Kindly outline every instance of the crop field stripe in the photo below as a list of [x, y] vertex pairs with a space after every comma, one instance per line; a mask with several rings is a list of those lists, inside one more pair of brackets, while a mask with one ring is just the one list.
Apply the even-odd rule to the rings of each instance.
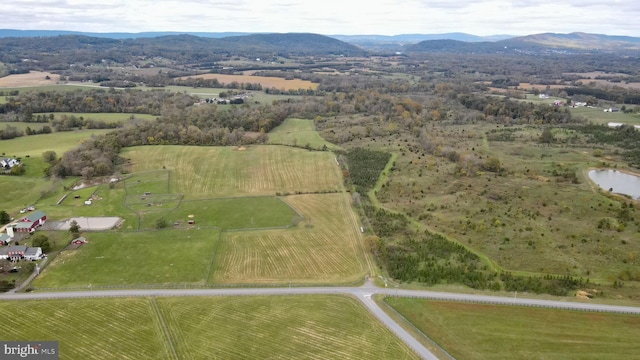
[[223, 232], [219, 230], [217, 241], [212, 252], [207, 271], [207, 276], [205, 282], [207, 284], [211, 282], [213, 273], [214, 266], [213, 266], [216, 254], [219, 246], [222, 241]]
[[150, 319], [156, 318], [146, 299], [124, 298], [126, 299], [85, 299], [38, 301], [12, 302], [0, 302], [0, 311], [5, 314], [16, 314], [4, 317], [3, 339], [24, 340], [59, 340], [61, 358], [88, 359], [100, 359], [111, 358], [136, 360], [142, 358], [151, 358], [160, 359], [170, 357], [165, 343], [161, 339], [161, 331]]
[[346, 204], [348, 195], [344, 194], [290, 195], [283, 200], [305, 217], [295, 228], [257, 232], [253, 231], [225, 233], [222, 240], [214, 262], [216, 283], [245, 283], [294, 282], [298, 283], [319, 282], [343, 282], [347, 279], [354, 281], [361, 276], [366, 275], [366, 259], [361, 259], [362, 255], [358, 245], [360, 234], [352, 223], [352, 218], [343, 211], [352, 211]]
[[180, 298], [158, 298], [158, 305], [176, 342], [177, 353], [182, 358], [213, 358], [236, 359], [254, 358], [369, 359], [380, 358], [415, 359], [416, 355], [392, 334], [353, 298], [337, 295], [290, 296], [220, 297], [192, 298], [187, 302]]
[[158, 307], [155, 297], [151, 297], [149, 301], [158, 320], [160, 326], [170, 350], [174, 360], [178, 360], [178, 356], [175, 350], [170, 334], [169, 330], [168, 330], [162, 315]]

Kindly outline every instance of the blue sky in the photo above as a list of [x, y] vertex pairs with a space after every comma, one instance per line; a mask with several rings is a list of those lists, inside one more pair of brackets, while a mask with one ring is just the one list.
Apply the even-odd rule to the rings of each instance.
[[523, 35], [547, 32], [567, 33], [576, 31], [614, 35], [640, 36], [640, 0], [579, 1], [521, 0], [517, 1], [485, 0], [456, 1], [442, 0], [419, 1], [415, 0], [329, 0], [313, 1], [291, 0], [226, 0], [218, 1], [196, 0], [4, 0], [0, 2], [1, 28], [29, 30], [66, 30], [96, 32], [132, 32], [155, 31], [200, 32], [310, 32], [329, 35], [340, 34], [373, 34], [390, 35], [414, 33], [430, 33], [464, 32], [476, 35], [491, 35], [500, 34]]

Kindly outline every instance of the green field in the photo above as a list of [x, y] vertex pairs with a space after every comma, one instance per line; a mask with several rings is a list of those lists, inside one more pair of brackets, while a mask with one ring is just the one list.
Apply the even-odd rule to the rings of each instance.
[[312, 148], [319, 149], [326, 145], [330, 149], [337, 149], [341, 147], [328, 142], [321, 138], [315, 128], [313, 120], [289, 118], [276, 128], [269, 132], [269, 143], [276, 144], [281, 144], [299, 146], [308, 146]]
[[[225, 199], [192, 202], [182, 210], [180, 229], [155, 231], [88, 233], [89, 243], [77, 249], [62, 252], [32, 284], [36, 288], [45, 288], [129, 285], [143, 285], [150, 284], [167, 286], [242, 283], [342, 283], [359, 281], [367, 272], [366, 261], [361, 244], [361, 239], [346, 194], [290, 195], [284, 200], [304, 217], [295, 227], [288, 229], [221, 232], [213, 228], [199, 229], [200, 226], [225, 225], [229, 228], [286, 226], [293, 223], [297, 214], [286, 204], [276, 197]], [[203, 214], [225, 214], [244, 208], [248, 215], [233, 215], [226, 219], [205, 219]], [[153, 228], [159, 216], [141, 220], [144, 227]], [[192, 211], [196, 225], [186, 225]], [[168, 218], [170, 227], [176, 219]]]
[[36, 288], [75, 287], [131, 285], [185, 283], [189, 285], [204, 285], [209, 274], [210, 264], [219, 236], [219, 231], [212, 229], [201, 230], [191, 229], [189, 230], [172, 230], [118, 233], [110, 232], [85, 234], [90, 242], [77, 249], [62, 252], [32, 284]]
[[550, 309], [435, 301], [419, 299], [389, 297], [384, 300], [418, 328], [457, 359], [593, 359], [640, 359], [637, 340], [640, 335], [640, 316], [615, 314], [597, 313]]
[[285, 201], [297, 210], [305, 218], [294, 228], [282, 230], [230, 232], [224, 234], [214, 260], [214, 269], [212, 282], [217, 283], [341, 283], [358, 281], [368, 273], [365, 256], [361, 246], [361, 236], [353, 212], [348, 203], [348, 194], [324, 194], [322, 195], [299, 195], [286, 197]]
[[255, 359], [259, 358], [288, 359], [418, 359], [418, 357], [370, 314], [353, 298], [335, 295], [305, 296], [220, 297], [130, 298], [54, 300], [42, 301], [0, 302], [0, 312], [12, 315], [5, 318], [2, 339], [7, 340], [58, 340], [61, 359]]
[[340, 190], [342, 185], [341, 175], [335, 163], [333, 154], [329, 152], [317, 152], [281, 146], [251, 146], [246, 148], [222, 147], [170, 146], [146, 146], [125, 149], [122, 153], [123, 157], [131, 159], [131, 172], [140, 172], [165, 168], [171, 171], [170, 187], [172, 193], [183, 193], [186, 200], [219, 197], [257, 195], [272, 195], [279, 193], [315, 192]]
[[[25, 86], [23, 87], [0, 87], [0, 90], [8, 92], [18, 90], [21, 94], [32, 91], [41, 91], [45, 92], [50, 91], [72, 91], [80, 89], [81, 90], [86, 90], [91, 89], [97, 87], [77, 85], [67, 84], [55, 84], [53, 85]], [[104, 90], [109, 89], [107, 88], [103, 88]]]
[[151, 206], [144, 204], [139, 205], [140, 223], [140, 229], [146, 229], [153, 228], [159, 218], [164, 218], [170, 224], [176, 224], [181, 227], [188, 226], [188, 220], [193, 220], [196, 227], [217, 227], [224, 230], [239, 229], [255, 229], [274, 228], [291, 226], [300, 218], [298, 214], [282, 200], [274, 196], [266, 196], [262, 197], [225, 198], [176, 202], [176, 207], [165, 211], [158, 207], [156, 203]]
[[[571, 112], [573, 116], [583, 116], [588, 120], [594, 123], [601, 124], [606, 124], [609, 122], [614, 122], [623, 123], [631, 125], [640, 125], [640, 114], [628, 114], [621, 112], [614, 113], [604, 112], [602, 108], [595, 108], [579, 107], [577, 108], [572, 108]], [[630, 104], [628, 107], [632, 107]]]
[[12, 301], [0, 302], [0, 312], [11, 315], [4, 317], [3, 323], [6, 328], [2, 335], [3, 340], [28, 340], [59, 341], [60, 359], [171, 359], [171, 352], [163, 334], [159, 318], [149, 299], [139, 298], [100, 299], [31, 301], [16, 302]]
[[114, 130], [104, 129], [88, 129], [86, 130], [78, 130], [66, 132], [57, 132], [49, 134], [45, 134], [21, 137], [8, 140], [4, 140], [0, 141], [0, 153], [6, 153], [7, 156], [12, 156], [23, 157], [27, 155], [40, 157], [44, 151], [52, 150], [56, 152], [58, 156], [62, 156], [63, 153], [73, 148], [92, 135], [100, 135]]

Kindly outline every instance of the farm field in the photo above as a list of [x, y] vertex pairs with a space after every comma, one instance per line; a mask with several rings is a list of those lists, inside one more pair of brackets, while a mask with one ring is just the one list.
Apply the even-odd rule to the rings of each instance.
[[190, 79], [194, 78], [209, 79], [217, 79], [220, 83], [229, 84], [233, 82], [242, 83], [260, 83], [263, 88], [272, 88], [288, 90], [307, 89], [317, 89], [318, 84], [310, 81], [297, 79], [287, 80], [282, 78], [258, 76], [244, 75], [211, 74], [202, 74], [200, 75], [186, 76], [177, 79]]
[[361, 235], [349, 202], [348, 194], [339, 193], [335, 194], [315, 194], [286, 196], [285, 201], [297, 210], [304, 218], [295, 228], [281, 230], [230, 232], [224, 233], [215, 255], [213, 276], [210, 282], [229, 284], [272, 283], [345, 283], [359, 281], [369, 271], [361, 243]]
[[190, 226], [187, 222], [192, 219], [197, 227], [217, 227], [223, 230], [240, 229], [252, 229], [281, 228], [291, 226], [300, 220], [300, 216], [280, 198], [273, 196], [264, 196], [260, 197], [223, 198], [203, 200], [181, 201], [173, 208], [167, 210], [155, 209], [147, 210], [154, 206], [140, 206], [138, 212], [141, 216], [140, 223], [140, 229], [153, 229], [158, 219], [163, 218], [170, 224], [176, 224], [180, 227]]
[[[0, 153], [5, 153], [9, 156], [23, 157], [27, 155], [34, 157], [40, 157], [44, 151], [52, 150], [56, 152], [58, 156], [62, 156], [63, 153], [73, 148], [92, 135], [97, 135], [104, 134], [114, 130], [108, 129], [87, 129], [85, 130], [77, 130], [65, 132], [56, 132], [49, 134], [44, 134], [29, 136], [25, 136], [7, 140], [0, 141]], [[34, 128], [39, 124], [32, 124]]]
[[336, 295], [319, 295], [313, 296], [209, 297], [79, 299], [17, 302], [11, 301], [0, 302], [0, 312], [21, 315], [8, 317], [4, 323], [7, 327], [3, 334], [3, 340], [59, 340], [60, 359], [169, 359], [173, 358], [188, 359], [306, 358], [329, 359], [372, 359], [376, 358], [415, 359], [419, 358], [362, 307], [355, 299]]
[[141, 298], [83, 299], [36, 301], [8, 301], [0, 302], [0, 313], [16, 315], [4, 317], [3, 324], [7, 327], [2, 336], [6, 340], [41, 340], [59, 341], [60, 359], [171, 359], [170, 348], [165, 339], [159, 319], [149, 299]]
[[315, 128], [313, 120], [304, 119], [288, 118], [280, 125], [268, 133], [270, 144], [279, 144], [303, 146], [309, 145], [312, 148], [319, 149], [326, 145], [329, 149], [338, 149], [341, 147], [328, 142], [320, 137]]
[[312, 296], [282, 296], [195, 298], [161, 298], [156, 301], [169, 331], [171, 339], [179, 358], [200, 359], [222, 358], [227, 359], [272, 358], [356, 359], [418, 359], [413, 353], [360, 305], [355, 299], [334, 295], [316, 295]]
[[399, 312], [415, 326], [446, 350], [455, 358], [462, 359], [612, 359], [640, 359], [637, 349], [637, 339], [640, 334], [640, 316], [634, 315], [596, 313], [550, 309], [449, 302], [442, 302], [418, 299], [388, 297], [384, 301]]
[[153, 284], [171, 284], [204, 285], [208, 276], [212, 256], [219, 238], [219, 231], [213, 229], [167, 230], [140, 232], [99, 232], [87, 234], [88, 243], [75, 250], [65, 251], [58, 255], [42, 274], [31, 284], [35, 288], [43, 288], [105, 286], [123, 286]]
[[604, 112], [602, 108], [594, 108], [580, 107], [578, 108], [572, 108], [571, 111], [572, 115], [577, 116], [582, 116], [594, 123], [601, 124], [606, 124], [609, 122], [614, 122], [623, 123], [631, 125], [640, 125], [640, 114], [626, 114], [622, 112], [612, 113]]
[[281, 193], [336, 191], [342, 189], [342, 182], [338, 167], [335, 163], [333, 154], [329, 152], [317, 152], [281, 146], [250, 146], [246, 148], [223, 147], [169, 146], [129, 147], [122, 152], [122, 157], [131, 159], [131, 172], [140, 172], [165, 168], [171, 171], [171, 193], [183, 193], [185, 200], [191, 200], [215, 197], [273, 195]]
[[[60, 79], [60, 75], [47, 72], [31, 71], [30, 73], [24, 74], [14, 74], [3, 77], [0, 77], [0, 87], [21, 87], [32, 86], [49, 85], [56, 84]], [[50, 79], [46, 79], [47, 76]]]

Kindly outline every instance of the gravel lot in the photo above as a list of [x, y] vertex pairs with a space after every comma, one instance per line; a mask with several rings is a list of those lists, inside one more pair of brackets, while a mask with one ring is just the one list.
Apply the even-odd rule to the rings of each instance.
[[72, 218], [62, 221], [47, 221], [41, 229], [52, 230], [57, 230], [68, 231], [70, 227], [70, 224], [74, 219], [80, 227], [81, 231], [102, 230], [109, 230], [119, 224], [122, 219], [118, 217], [80, 217], [76, 218]]

